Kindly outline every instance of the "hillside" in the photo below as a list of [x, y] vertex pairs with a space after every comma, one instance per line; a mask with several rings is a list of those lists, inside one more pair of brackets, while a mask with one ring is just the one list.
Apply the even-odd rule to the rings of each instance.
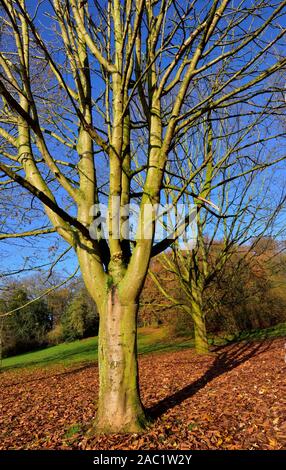
[[[87, 338], [87, 339], [64, 343], [44, 349], [3, 359], [1, 369], [5, 370], [28, 367], [42, 367], [60, 364], [67, 366], [80, 363], [89, 363], [97, 361], [97, 351], [98, 341], [97, 337]], [[138, 329], [138, 344], [139, 354], [143, 354], [167, 351], [171, 352], [193, 347], [194, 343], [192, 338], [173, 338], [172, 334], [169, 329], [164, 327], [156, 328], [147, 327]], [[236, 338], [227, 336], [214, 337], [210, 337], [209, 341], [211, 345], [215, 346], [227, 344], [232, 341], [239, 341], [243, 340], [252, 341], [278, 337], [286, 336], [286, 323], [269, 328], [242, 333]]]

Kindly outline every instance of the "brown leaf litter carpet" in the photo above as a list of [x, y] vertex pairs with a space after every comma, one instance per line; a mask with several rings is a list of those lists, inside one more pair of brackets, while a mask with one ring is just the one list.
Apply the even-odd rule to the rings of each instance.
[[140, 380], [142, 401], [154, 421], [143, 434], [91, 436], [86, 432], [96, 414], [97, 380], [97, 365], [91, 364], [64, 368], [20, 369], [0, 373], [0, 449], [181, 449], [286, 449], [286, 387], [285, 338], [270, 341], [237, 344], [215, 349], [209, 356], [199, 356], [192, 350], [183, 350], [175, 353], [151, 354], [140, 357]]

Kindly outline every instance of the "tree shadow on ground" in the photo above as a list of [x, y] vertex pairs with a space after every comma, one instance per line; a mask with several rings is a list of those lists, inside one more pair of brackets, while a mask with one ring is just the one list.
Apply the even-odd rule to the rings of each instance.
[[224, 346], [218, 347], [213, 351], [218, 354], [211, 366], [201, 377], [190, 384], [177, 391], [171, 395], [166, 397], [147, 410], [148, 415], [152, 418], [158, 418], [171, 409], [190, 398], [214, 379], [226, 373], [231, 371], [255, 356], [262, 354], [270, 348], [272, 341], [269, 340], [261, 342], [233, 344], [232, 346]]

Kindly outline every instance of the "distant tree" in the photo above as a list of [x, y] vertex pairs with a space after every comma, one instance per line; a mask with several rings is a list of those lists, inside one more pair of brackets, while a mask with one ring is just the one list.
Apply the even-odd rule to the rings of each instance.
[[[217, 126], [209, 113], [200, 129], [182, 150], [186, 157], [191, 153], [194, 165], [202, 158], [205, 163], [205, 167], [195, 185], [185, 191], [185, 200], [189, 195], [197, 209], [197, 232], [194, 246], [181, 243], [173, 243], [170, 252], [162, 254], [159, 259], [169, 278], [164, 282], [150, 269], [150, 274], [158, 288], [174, 307], [180, 307], [191, 316], [194, 327], [195, 345], [197, 352], [204, 354], [209, 352], [206, 324], [206, 316], [213, 309], [217, 307], [208, 293], [213, 283], [217, 284], [217, 280], [221, 275], [229, 259], [239, 251], [238, 264], [250, 252], [252, 257], [275, 248], [275, 242], [271, 236], [267, 236], [284, 204], [285, 198], [284, 189], [275, 188], [277, 193], [272, 192], [273, 185], [271, 175], [266, 172], [262, 177], [260, 172], [252, 171], [233, 180], [232, 175], [237, 162], [232, 159], [235, 154], [237, 161], [244, 151], [249, 152], [247, 143], [241, 145], [241, 136], [237, 135], [229, 137], [232, 133], [230, 128], [228, 134], [221, 125]], [[173, 205], [177, 197], [178, 188], [171, 184], [166, 184], [166, 197]], [[220, 215], [204, 207], [203, 201], [217, 200]], [[222, 187], [217, 180], [217, 162], [223, 160], [225, 169], [221, 171], [225, 183]], [[185, 180], [185, 169], [183, 165], [178, 171]], [[175, 290], [170, 287], [174, 282], [174, 278], [178, 280]], [[192, 198], [192, 192], [198, 194], [197, 198]], [[214, 296], [217, 302], [218, 297]]]
[[88, 295], [85, 289], [81, 289], [70, 302], [61, 319], [62, 327], [63, 340], [72, 340], [94, 335], [98, 334], [98, 325], [99, 321], [98, 314], [93, 302], [89, 301]]
[[51, 310], [52, 315], [53, 329], [57, 325], [61, 323], [62, 316], [63, 316], [66, 308], [72, 296], [71, 290], [69, 286], [67, 287], [63, 287], [59, 289], [54, 291], [53, 295], [47, 296], [47, 302], [50, 312]]
[[26, 290], [17, 285], [11, 287], [11, 291], [8, 298], [1, 299], [1, 310], [12, 313], [1, 319], [3, 323], [2, 342], [3, 356], [24, 352], [35, 349], [46, 343], [46, 338], [47, 332], [51, 329], [52, 321], [50, 312], [45, 301], [41, 299], [31, 303], [27, 307], [21, 308], [31, 300]]
[[57, 274], [46, 275], [36, 273], [38, 274], [29, 274], [26, 276], [21, 278], [21, 283], [23, 287], [27, 292], [29, 297], [37, 297], [42, 295], [50, 289], [52, 289], [50, 293], [43, 296], [51, 316], [53, 328], [61, 322], [61, 318], [68, 305], [79, 289], [79, 279], [72, 279], [63, 285], [64, 279]]
[[[214, 322], [218, 331], [236, 334], [244, 330], [268, 327], [284, 321], [286, 317], [286, 304], [285, 285], [286, 281], [285, 270], [285, 255], [276, 241], [268, 237], [261, 240], [260, 249], [251, 251], [248, 246], [234, 254], [228, 260], [222, 271], [208, 292], [208, 296], [212, 298], [215, 306], [209, 318], [209, 325], [212, 330]], [[266, 245], [270, 248], [265, 249]]]

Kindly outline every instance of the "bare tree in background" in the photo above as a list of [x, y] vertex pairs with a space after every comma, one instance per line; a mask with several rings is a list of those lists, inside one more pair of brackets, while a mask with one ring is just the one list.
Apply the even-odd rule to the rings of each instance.
[[[227, 111], [225, 118], [230, 121], [239, 103], [244, 103], [244, 118], [254, 119], [265, 108], [277, 86], [269, 86], [268, 78], [286, 66], [286, 59], [277, 57], [277, 52], [285, 45], [283, 24], [286, 2], [216, 0], [207, 2], [166, 0], [108, 0], [101, 2], [73, 0], [53, 0], [46, 5], [41, 2], [26, 3], [22, 0], [1, 0], [2, 41], [0, 59], [0, 92], [2, 100], [0, 135], [3, 141], [0, 168], [7, 186], [16, 183], [26, 189], [43, 204], [51, 225], [47, 229], [55, 230], [75, 251], [85, 284], [100, 313], [99, 348], [99, 400], [97, 418], [97, 430], [107, 432], [131, 432], [145, 428], [146, 418], [139, 395], [136, 348], [136, 321], [139, 298], [152, 256], [160, 253], [171, 243], [170, 239], [154, 242], [155, 216], [150, 216], [151, 236], [147, 239], [139, 235], [144, 219], [144, 207], [159, 204], [167, 173], [180, 152], [180, 143], [193, 133], [206, 114]], [[120, 202], [118, 209], [119, 227], [126, 223], [125, 205], [135, 198], [141, 205], [134, 244], [110, 231], [107, 238], [91, 236], [89, 228], [97, 218], [91, 208], [100, 201], [108, 201], [110, 227], [116, 196]], [[181, 195], [206, 167], [203, 161], [199, 166], [191, 165], [189, 176], [181, 188]], [[261, 153], [252, 166], [269, 164]], [[34, 235], [29, 230], [25, 235]]]
[[[192, 249], [185, 243], [174, 243], [171, 250], [160, 256], [158, 260], [161, 266], [161, 271], [156, 265], [156, 273], [151, 267], [149, 273], [158, 289], [173, 307], [179, 307], [189, 315], [194, 325], [195, 348], [198, 353], [205, 354], [209, 352], [206, 321], [207, 315], [218, 308], [217, 304], [219, 296], [217, 292], [211, 293], [212, 288], [219, 285], [218, 281], [228, 267], [230, 261], [235, 265], [237, 270], [244, 261], [253, 262], [253, 258], [262, 259], [256, 248], [266, 239], [266, 235], [279, 236], [281, 228], [277, 222], [284, 204], [285, 198], [284, 188], [278, 187], [273, 169], [269, 171], [251, 168], [252, 171], [247, 170], [246, 158], [255, 159], [255, 155], [259, 154], [262, 140], [252, 142], [251, 151], [248, 139], [244, 141], [243, 135], [249, 135], [252, 125], [239, 131], [237, 125], [228, 128], [228, 133], [220, 121], [212, 121], [210, 113], [194, 138], [188, 142], [188, 146], [183, 148], [182, 154], [191, 155], [198, 166], [201, 159], [206, 162], [205, 169], [184, 193], [184, 198], [191, 198], [198, 208], [196, 240]], [[181, 186], [174, 186], [170, 178], [165, 186], [166, 198], [174, 202]], [[202, 201], [208, 199], [215, 200], [220, 207], [220, 217], [202, 206]], [[186, 168], [182, 165], [177, 170], [177, 176], [182, 175], [182, 186], [186, 179]], [[234, 171], [234, 166], [240, 166], [239, 160], [243, 160], [242, 173], [238, 170]], [[173, 282], [176, 287], [172, 290], [169, 285]], [[200, 195], [194, 199], [193, 194]]]

